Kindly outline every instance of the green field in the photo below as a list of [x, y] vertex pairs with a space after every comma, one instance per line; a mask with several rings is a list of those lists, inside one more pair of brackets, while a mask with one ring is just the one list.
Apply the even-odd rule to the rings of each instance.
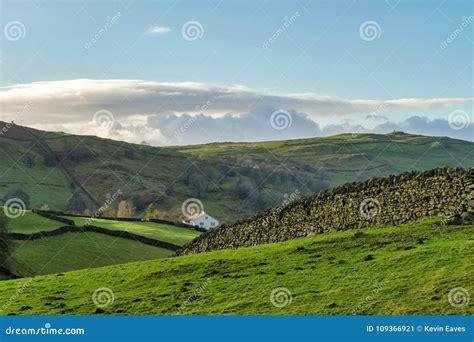
[[[2, 198], [9, 189], [20, 188], [27, 192], [30, 195], [32, 208], [38, 208], [43, 204], [48, 203], [50, 206], [59, 208], [64, 206], [67, 202], [72, 193], [67, 180], [61, 170], [57, 168], [46, 167], [43, 163], [43, 158], [40, 149], [31, 148], [31, 142], [13, 140], [0, 137], [0, 168], [0, 198]], [[34, 165], [26, 166], [25, 161], [26, 155], [34, 160]]]
[[[281, 205], [288, 195], [297, 191], [302, 196], [311, 195], [321, 190], [352, 182], [415, 170], [425, 170], [445, 166], [468, 168], [474, 166], [472, 156], [474, 143], [445, 137], [433, 137], [396, 133], [384, 135], [368, 134], [342, 134], [337, 136], [252, 143], [217, 143], [201, 145], [169, 147], [154, 147], [121, 142], [89, 136], [78, 136], [40, 131], [21, 127], [0, 138], [0, 159], [8, 162], [0, 164], [0, 198], [14, 188], [22, 189], [30, 195], [32, 209], [44, 204], [53, 209], [84, 214], [83, 206], [80, 210], [69, 209], [69, 200], [73, 192], [79, 193], [92, 213], [107, 200], [107, 194], [120, 190], [129, 197], [118, 200], [112, 206], [115, 211], [121, 200], [129, 200], [136, 209], [135, 216], [143, 216], [144, 210], [152, 201], [161, 218], [173, 221], [182, 221], [181, 204], [187, 199], [193, 197], [200, 199], [206, 212], [224, 223], [247, 218], [266, 209]], [[46, 162], [45, 146], [62, 162], [59, 167]], [[40, 142], [28, 137], [25, 132], [30, 132], [41, 138]], [[87, 193], [91, 194], [97, 203], [93, 204]]]
[[[69, 272], [60, 277], [52, 275], [23, 279], [0, 282], [0, 292], [3, 299], [14, 297], [23, 288], [21, 295], [17, 295], [3, 313], [28, 314], [136, 314], [195, 315], [202, 314], [343, 315], [359, 314], [374, 315], [473, 315], [474, 311], [472, 304], [456, 307], [449, 304], [448, 294], [452, 288], [463, 287], [472, 294], [474, 281], [474, 226], [439, 226], [437, 219], [428, 219], [413, 224], [396, 227], [380, 227], [340, 232], [334, 232], [267, 245], [113, 266], [103, 268]], [[114, 302], [106, 308], [98, 309], [90, 299], [94, 291], [105, 286], [114, 292]], [[273, 305], [270, 299], [271, 291], [284, 286], [291, 294], [291, 302], [281, 308]]]
[[77, 217], [67, 216], [67, 218], [73, 220], [76, 226], [83, 226], [87, 223], [104, 228], [112, 230], [119, 230], [126, 231], [158, 240], [175, 244], [181, 246], [197, 237], [200, 233], [192, 229], [165, 224], [149, 222], [141, 222], [119, 221], [104, 219], [93, 219], [82, 217]]
[[[66, 225], [66, 224], [53, 220], [43, 217], [34, 213], [29, 210], [24, 210], [19, 217], [9, 219], [7, 227], [8, 231], [14, 233], [30, 234], [42, 231], [49, 231], [57, 229]], [[4, 208], [0, 206], [0, 210], [3, 210]]]
[[94, 233], [68, 233], [59, 236], [27, 241], [15, 241], [12, 256], [6, 267], [13, 273], [22, 276], [57, 273], [72, 270], [99, 267], [109, 265], [169, 257], [175, 253], [166, 249], [155, 247], [131, 240]]

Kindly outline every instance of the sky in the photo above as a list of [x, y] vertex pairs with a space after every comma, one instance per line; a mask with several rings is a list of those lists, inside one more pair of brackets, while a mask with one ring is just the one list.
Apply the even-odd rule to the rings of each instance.
[[56, 130], [79, 134], [92, 134], [136, 143], [145, 142], [154, 145], [194, 144], [218, 141], [259, 141], [323, 136], [347, 132], [358, 133], [370, 132], [383, 133], [399, 130], [411, 133], [474, 140], [473, 111], [473, 42], [474, 12], [472, 1], [186, 1], [7, 1], [1, 3], [1, 27], [0, 120], [48, 130]]

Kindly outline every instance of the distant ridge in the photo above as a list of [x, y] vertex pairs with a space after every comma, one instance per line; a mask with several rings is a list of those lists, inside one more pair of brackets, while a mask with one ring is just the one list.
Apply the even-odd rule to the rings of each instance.
[[280, 206], [288, 195], [295, 193], [305, 196], [349, 182], [365, 180], [413, 170], [420, 171], [444, 166], [468, 168], [474, 166], [474, 143], [443, 137], [431, 137], [395, 132], [386, 135], [368, 134], [344, 134], [328, 137], [252, 143], [216, 143], [190, 146], [156, 147], [127, 143], [91, 136], [80, 136], [57, 132], [47, 132], [2, 122], [0, 126], [0, 158], [5, 161], [0, 166], [0, 200], [11, 190], [20, 189], [28, 193], [31, 199], [30, 208], [39, 208], [47, 204], [48, 209], [68, 212], [89, 215], [105, 203], [110, 195], [119, 190], [124, 194], [110, 206], [115, 212], [120, 201], [128, 201], [135, 209], [134, 216], [143, 217], [145, 210], [152, 202], [161, 219], [177, 222], [183, 221], [181, 205], [188, 198], [200, 198], [206, 211], [223, 223], [230, 223], [247, 218], [273, 207]]

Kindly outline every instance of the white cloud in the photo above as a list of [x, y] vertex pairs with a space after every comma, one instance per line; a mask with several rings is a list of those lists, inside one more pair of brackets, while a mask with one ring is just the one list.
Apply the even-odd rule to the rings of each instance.
[[314, 93], [298, 94], [273, 94], [263, 93], [241, 86], [212, 86], [202, 83], [189, 82], [173, 83], [156, 82], [137, 80], [101, 80], [79, 79], [75, 80], [36, 82], [0, 88], [0, 96], [3, 115], [12, 116], [29, 103], [31, 119], [39, 117], [46, 121], [55, 121], [58, 117], [65, 118], [69, 121], [79, 121], [89, 119], [97, 110], [104, 109], [111, 111], [121, 119], [137, 114], [145, 115], [156, 114], [180, 114], [185, 112], [198, 115], [202, 106], [210, 102], [206, 109], [206, 113], [213, 116], [220, 116], [226, 113], [237, 115], [251, 111], [255, 108], [263, 105], [283, 109], [291, 109], [303, 112], [313, 117], [368, 113], [379, 110], [424, 108], [460, 105], [473, 102], [472, 98], [406, 99], [380, 100], [363, 99], [347, 100]]
[[170, 27], [162, 26], [158, 26], [154, 25], [156, 26], [152, 26], [146, 30], [146, 34], [150, 35], [163, 34], [167, 33], [171, 31], [171, 29]]
[[[314, 93], [294, 94], [272, 94], [259, 92], [241, 85], [223, 86], [212, 86], [207, 84], [191, 82], [171, 83], [136, 80], [103, 80], [78, 79], [74, 80], [37, 82], [16, 85], [0, 88], [0, 120], [7, 121], [13, 120], [20, 124], [41, 128], [65, 130], [74, 133], [96, 134], [111, 138], [137, 142], [144, 140], [157, 144], [168, 143], [170, 132], [165, 131], [174, 125], [171, 123], [185, 113], [190, 117], [205, 113], [202, 122], [212, 122], [212, 127], [233, 128], [232, 124], [240, 130], [245, 130], [245, 125], [250, 126], [259, 124], [249, 116], [258, 116], [263, 107], [267, 115], [270, 109], [282, 109], [301, 114], [305, 119], [300, 121], [303, 125], [321, 118], [345, 117], [362, 113], [383, 113], [387, 117], [391, 110], [406, 111], [416, 109], [437, 109], [445, 107], [453, 107], [446, 112], [474, 102], [472, 98], [396, 99], [385, 100], [363, 99], [348, 100]], [[106, 132], [98, 132], [92, 122], [94, 113], [100, 110], [106, 110], [112, 112], [118, 126]], [[266, 137], [260, 136], [255, 132], [257, 140], [277, 138], [276, 132], [268, 131]], [[302, 132], [296, 130], [282, 138], [300, 137]], [[246, 135], [232, 135], [235, 139], [248, 138], [253, 130], [249, 128]], [[211, 119], [227, 117], [217, 125]], [[182, 137], [182, 143], [187, 143], [186, 137]], [[311, 133], [306, 129], [304, 137]], [[229, 120], [240, 117], [244, 120]]]

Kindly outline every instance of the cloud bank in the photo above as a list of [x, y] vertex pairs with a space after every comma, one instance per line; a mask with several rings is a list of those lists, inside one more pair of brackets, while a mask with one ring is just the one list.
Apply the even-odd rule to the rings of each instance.
[[[219, 141], [250, 141], [297, 138], [325, 135], [351, 131], [374, 131], [380, 133], [396, 130], [433, 135], [446, 135], [472, 140], [472, 124], [468, 123], [461, 129], [451, 129], [447, 120], [431, 120], [417, 116], [399, 123], [381, 116], [381, 112], [447, 108], [447, 113], [456, 108], [473, 102], [473, 98], [395, 99], [388, 100], [356, 99], [349, 100], [313, 93], [287, 94], [267, 94], [240, 85], [226, 86], [215, 86], [192, 82], [170, 83], [135, 80], [101, 80], [79, 79], [62, 81], [37, 82], [0, 88], [0, 120], [10, 121], [45, 129], [63, 130], [78, 134], [91, 134], [134, 142], [148, 141], [156, 145], [185, 144]], [[318, 118], [344, 117], [368, 113], [379, 122], [371, 121], [371, 129], [367, 128], [366, 122], [351, 125], [346, 123], [324, 127], [319, 127]], [[272, 126], [272, 113], [279, 110], [290, 114], [291, 124], [283, 130]], [[110, 113], [113, 123], [98, 127], [94, 114], [101, 111]]]

